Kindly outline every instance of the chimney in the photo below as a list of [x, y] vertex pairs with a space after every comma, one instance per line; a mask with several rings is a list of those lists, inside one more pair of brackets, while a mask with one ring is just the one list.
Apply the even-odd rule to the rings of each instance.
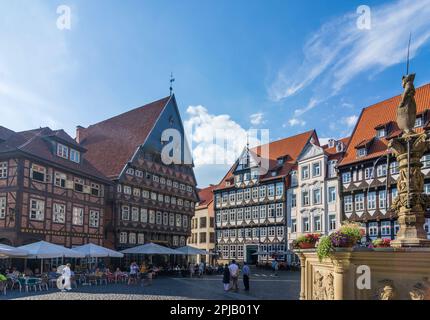
[[85, 128], [81, 126], [77, 126], [76, 129], [76, 139], [74, 139], [78, 142], [76, 143], [81, 143], [82, 133], [82, 132]]

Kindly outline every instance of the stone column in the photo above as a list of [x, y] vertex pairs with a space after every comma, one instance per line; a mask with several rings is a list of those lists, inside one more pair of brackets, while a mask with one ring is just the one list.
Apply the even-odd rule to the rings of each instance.
[[300, 300], [306, 300], [306, 273], [305, 275], [306, 269], [305, 271], [306, 263], [306, 259], [303, 253], [299, 253], [299, 257], [301, 266], [301, 283]]
[[334, 268], [334, 300], [343, 300], [345, 299], [344, 294], [344, 286], [345, 268], [342, 262], [342, 260], [337, 260], [339, 261], [333, 261], [335, 265]]

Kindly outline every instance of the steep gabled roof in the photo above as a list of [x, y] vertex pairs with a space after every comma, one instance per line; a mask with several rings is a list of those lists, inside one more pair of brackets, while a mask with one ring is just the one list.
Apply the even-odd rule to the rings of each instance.
[[166, 105], [171, 98], [170, 96], [156, 101], [101, 122], [79, 130], [79, 141], [87, 150], [86, 157], [97, 169], [110, 178], [115, 178], [119, 176], [124, 167], [136, 151], [146, 140]]
[[[401, 101], [401, 95], [396, 96], [363, 109], [352, 135], [346, 152], [340, 164], [342, 166], [365, 160], [373, 159], [387, 153], [388, 138], [392, 137], [394, 133], [398, 132], [398, 128], [396, 122], [396, 113], [397, 107]], [[384, 124], [389, 124], [391, 121], [389, 136], [382, 138], [377, 138], [372, 142], [367, 151], [367, 155], [363, 157], [357, 158], [356, 151], [356, 147], [364, 142], [369, 141], [375, 137], [376, 133], [375, 128]], [[430, 109], [430, 83], [416, 89], [417, 114], [423, 113], [426, 109]], [[421, 132], [423, 128], [418, 128], [416, 131]]]
[[198, 193], [200, 200], [197, 209], [207, 208], [213, 200], [214, 199], [213, 190], [218, 186], [214, 185], [210, 185], [210, 186], [200, 190]]
[[107, 178], [87, 161], [84, 154], [82, 155], [80, 164], [74, 162], [60, 157], [56, 155], [51, 141], [60, 135], [62, 141], [67, 141], [69, 146], [78, 147], [77, 149], [82, 149], [82, 147], [65, 132], [62, 130], [58, 130], [54, 131], [47, 127], [31, 130], [19, 132], [15, 132], [0, 126], [0, 132], [7, 132], [7, 139], [0, 140], [0, 153], [13, 152], [22, 152], [40, 159], [62, 167], [74, 172], [93, 177], [108, 182]]
[[[297, 159], [305, 146], [313, 136], [317, 140], [316, 132], [313, 130], [303, 133], [264, 145], [253, 148], [249, 151], [256, 154], [260, 157], [263, 151], [268, 145], [269, 151], [268, 159], [269, 163], [269, 169], [267, 174], [260, 177], [260, 181], [264, 181], [281, 178], [289, 174], [291, 170], [295, 167]], [[234, 183], [229, 187], [226, 186], [226, 182], [234, 180], [233, 174], [238, 163], [238, 160], [237, 160], [215, 190], [234, 188]], [[283, 165], [278, 165], [278, 159], [285, 157]], [[270, 172], [276, 169], [277, 171], [276, 176], [272, 176]]]

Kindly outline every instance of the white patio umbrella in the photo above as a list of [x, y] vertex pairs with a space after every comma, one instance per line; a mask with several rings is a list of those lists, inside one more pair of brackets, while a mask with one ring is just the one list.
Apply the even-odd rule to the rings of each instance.
[[28, 254], [29, 253], [25, 250], [20, 249], [10, 246], [2, 244], [0, 244], [0, 258], [17, 257], [26, 257]]
[[87, 257], [96, 257], [94, 258], [103, 257], [110, 257], [121, 258], [125, 255], [124, 254], [107, 248], [90, 243], [85, 245], [73, 248], [73, 250], [79, 252], [83, 254]]
[[79, 252], [66, 248], [62, 246], [43, 241], [39, 241], [34, 243], [22, 246], [17, 248], [24, 250], [28, 252], [27, 258], [34, 259], [41, 259], [41, 272], [43, 272], [43, 259], [57, 258], [61, 257], [78, 258], [83, 258], [86, 256]]
[[180, 254], [187, 255], [207, 255], [209, 254], [206, 250], [200, 249], [190, 246], [186, 246], [176, 249]]
[[121, 251], [121, 253], [128, 254], [137, 254], [156, 255], [178, 255], [183, 254], [175, 250], [156, 244], [152, 243], [148, 243], [148, 244], [143, 245], [128, 249]]
[[34, 243], [18, 247], [18, 249], [27, 250], [28, 254], [27, 258], [34, 259], [45, 259], [62, 257], [77, 258], [83, 258], [86, 256], [81, 253], [71, 249], [66, 248], [62, 246], [43, 241], [39, 241]]

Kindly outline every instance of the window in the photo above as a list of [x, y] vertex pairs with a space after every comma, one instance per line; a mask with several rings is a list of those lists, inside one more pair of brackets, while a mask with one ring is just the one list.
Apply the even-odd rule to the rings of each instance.
[[156, 219], [155, 216], [156, 214], [154, 210], [149, 210], [149, 223], [151, 224], [155, 224]]
[[159, 183], [159, 177], [155, 175], [153, 175], [153, 181], [157, 183]]
[[157, 225], [161, 225], [162, 223], [162, 212], [158, 211], [157, 210], [156, 217], [156, 223]]
[[140, 215], [139, 208], [135, 207], [132, 207], [131, 221], [132, 220], [134, 222], [138, 222], [140, 217]]
[[336, 187], [329, 187], [328, 190], [328, 197], [329, 203], [334, 203], [336, 200]]
[[151, 200], [152, 200], [156, 201], [157, 199], [157, 193], [153, 192], [151, 192]]
[[207, 236], [206, 232], [201, 232], [199, 235], [199, 243], [206, 243], [207, 241]]
[[376, 208], [376, 192], [369, 192], [367, 196], [367, 209], [370, 210], [375, 210]]
[[363, 211], [364, 209], [364, 195], [361, 193], [355, 195], [355, 210], [358, 211]]
[[83, 225], [84, 212], [83, 208], [75, 207], [73, 207], [72, 221], [73, 225], [77, 225], [79, 226]]
[[101, 188], [99, 184], [91, 183], [91, 195], [98, 197], [99, 197], [101, 193], [100, 190]]
[[259, 216], [259, 208], [258, 206], [254, 206], [252, 209], [252, 218], [254, 221], [258, 220]]
[[[80, 192], [82, 193], [84, 189], [84, 180], [77, 178], [75, 178], [74, 183], [74, 189], [76, 192]], [[125, 191], [125, 186], [124, 189]]]
[[242, 222], [243, 220], [243, 208], [239, 208], [237, 211], [237, 220], [238, 222]]
[[329, 230], [331, 231], [336, 230], [336, 216], [334, 215], [329, 215]]
[[381, 236], [391, 236], [391, 222], [389, 221], [382, 221], [381, 224]]
[[265, 198], [266, 196], [266, 186], [261, 186], [259, 189], [259, 194], [260, 198]]
[[145, 239], [144, 241], [145, 238], [143, 233], [138, 233], [137, 241], [140, 245], [145, 243]]
[[305, 166], [303, 166], [302, 169], [302, 176], [301, 174], [302, 180], [310, 179], [309, 178], [309, 166], [307, 165]]
[[428, 155], [424, 155], [421, 159], [422, 165], [423, 163], [423, 168], [426, 168], [430, 167], [430, 154], [426, 154]]
[[148, 221], [148, 210], [146, 208], [142, 208], [140, 213], [141, 214], [140, 221], [143, 223], [147, 223]]
[[170, 213], [169, 216], [169, 224], [172, 228], [175, 224], [175, 215], [172, 213]]
[[276, 232], [276, 227], [269, 227], [268, 230], [268, 236], [270, 237], [274, 237]]
[[134, 175], [135, 174], [135, 170], [133, 168], [129, 168], [126, 170], [126, 174], [130, 175]]
[[141, 178], [143, 177], [143, 172], [139, 170], [135, 170], [135, 176]]
[[344, 208], [345, 212], [352, 212], [353, 199], [351, 195], [347, 196], [345, 196], [344, 199]]
[[385, 190], [381, 190], [380, 192], [379, 190], [379, 206], [380, 210], [381, 208], [385, 208], [386, 206], [386, 192]]
[[4, 219], [6, 215], [6, 197], [1, 197], [0, 200], [0, 219]]
[[279, 218], [283, 218], [284, 216], [284, 210], [283, 210], [284, 208], [283, 203], [277, 203], [276, 206], [276, 217]]
[[396, 236], [400, 228], [400, 226], [397, 220], [396, 222], [395, 220], [394, 225], [394, 233]]
[[122, 244], [126, 244], [127, 242], [128, 236], [126, 232], [122, 232], [121, 231], [120, 236], [119, 242]]
[[385, 164], [381, 164], [383, 165], [378, 165], [377, 170], [377, 176], [380, 177], [386, 176], [387, 172], [387, 165]]
[[62, 224], [65, 223], [65, 217], [66, 209], [65, 205], [56, 203], [54, 203], [53, 206], [53, 222]]
[[315, 216], [314, 219], [314, 231], [321, 231], [321, 216]]
[[369, 167], [365, 169], [365, 179], [372, 179], [373, 177], [373, 167]]
[[291, 231], [292, 233], [296, 233], [297, 231], [297, 224], [296, 219], [292, 219], [291, 222]]
[[133, 195], [136, 197], [140, 197], [141, 193], [141, 190], [138, 188], [133, 188]]
[[247, 220], [251, 220], [251, 209], [250, 207], [246, 207], [245, 210], [245, 219]]
[[230, 203], [234, 203], [236, 200], [236, 196], [235, 192], [231, 192], [229, 195], [229, 199]]
[[56, 172], [55, 173], [55, 180], [54, 182], [55, 186], [62, 187], [60, 188], [65, 188], [66, 186], [67, 175], [62, 173]]
[[45, 202], [41, 200], [33, 199], [31, 199], [30, 202], [30, 220], [44, 221], [44, 210]]
[[291, 186], [294, 187], [298, 185], [297, 172], [298, 171], [292, 171], [291, 174]]
[[136, 233], [130, 233], [129, 236], [129, 244], [136, 244]]
[[206, 217], [202, 217], [198, 220], [200, 220], [200, 228], [206, 228], [207, 226], [207, 219]]
[[331, 160], [330, 162], [329, 160], [328, 167], [328, 173], [330, 178], [334, 177], [336, 176], [336, 172], [337, 160]]
[[415, 122], [414, 128], [415, 126], [415, 128], [420, 127], [423, 125], [422, 116], [417, 116]]
[[366, 156], [366, 148], [359, 148], [357, 151], [357, 155], [358, 157], [362, 157]]
[[0, 165], [0, 179], [4, 179], [7, 178], [8, 174], [8, 163], [6, 162], [1, 162]]
[[185, 216], [184, 214], [183, 219], [183, 228], [188, 228], [188, 216]]
[[291, 206], [292, 208], [296, 208], [297, 204], [297, 199], [296, 194], [292, 194], [291, 197]]
[[302, 191], [302, 206], [308, 206], [310, 205], [310, 201], [309, 192], [307, 191]]
[[70, 160], [76, 163], [80, 163], [80, 152], [76, 150], [72, 149], [70, 149]]
[[244, 192], [244, 199], [247, 201], [251, 200], [250, 199], [251, 190], [250, 189], [246, 189]]
[[166, 212], [164, 212], [163, 215], [163, 224], [164, 226], [168, 226], [169, 222], [169, 214]]
[[319, 162], [315, 163], [313, 163], [312, 168], [312, 175], [313, 177], [317, 177], [321, 175], [321, 163]]
[[61, 144], [57, 144], [57, 155], [60, 157], [67, 159], [69, 158], [69, 148], [66, 146]]
[[150, 198], [150, 194], [148, 190], [142, 190], [142, 194], [143, 198], [148, 199]]
[[274, 197], [275, 191], [275, 186], [273, 185], [268, 185], [267, 188], [267, 192], [269, 197]]
[[425, 184], [424, 187], [424, 193], [426, 194], [430, 194], [430, 184]]
[[31, 170], [31, 175], [32, 179], [40, 182], [44, 182], [46, 181], [45, 176], [46, 178], [46, 168], [33, 164]]
[[260, 206], [260, 219], [266, 219], [266, 207], [267, 206], [264, 205]]
[[[394, 188], [392, 188], [391, 192], [392, 196], [392, 200], [393, 202], [395, 198], [396, 198], [398, 194], [397, 188], [395, 186]], [[430, 189], [429, 190], [430, 192]]]
[[269, 218], [273, 218], [275, 215], [275, 204], [269, 204], [268, 207], [268, 216]]
[[253, 180], [257, 180], [259, 176], [259, 170], [252, 170], [251, 173], [251, 179]]
[[303, 232], [309, 232], [310, 230], [309, 222], [309, 218], [303, 218]]
[[349, 172], [345, 172], [347, 173], [343, 173], [342, 176], [342, 182], [345, 183], [350, 183], [351, 181], [351, 173]]
[[90, 227], [94, 228], [98, 228], [99, 226], [100, 216], [100, 212], [95, 210], [90, 210], [89, 223]]
[[385, 132], [385, 128], [380, 128], [382, 129], [378, 129], [376, 135], [377, 138], [381, 138], [385, 137], [386, 133]]
[[374, 237], [378, 236], [378, 223], [376, 222], [371, 222], [368, 227], [369, 231], [369, 236]]
[[283, 196], [284, 188], [283, 184], [282, 183], [278, 183], [276, 186], [276, 195], [277, 197], [281, 197]]
[[240, 183], [242, 180], [242, 175], [239, 174], [235, 176], [235, 181], [236, 183]]
[[393, 174], [398, 174], [399, 172], [399, 165], [397, 161], [395, 161], [390, 163], [390, 174], [395, 175]]
[[122, 212], [121, 217], [122, 215], [122, 220], [126, 221], [130, 220], [130, 210], [129, 206], [122, 206]]
[[313, 192], [313, 204], [321, 204], [321, 189], [314, 189]]
[[177, 214], [176, 217], [176, 227], [181, 227], [182, 225], [182, 218], [180, 214]]

